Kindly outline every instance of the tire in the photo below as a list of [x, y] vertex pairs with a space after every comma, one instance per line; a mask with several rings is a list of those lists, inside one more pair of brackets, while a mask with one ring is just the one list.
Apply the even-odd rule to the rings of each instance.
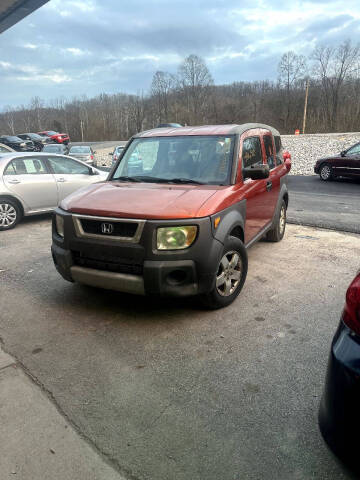
[[[244, 245], [241, 240], [233, 236], [229, 236], [225, 243], [214, 281], [214, 289], [207, 294], [203, 294], [200, 298], [203, 305], [210, 309], [217, 309], [225, 307], [229, 305], [236, 299], [243, 287], [247, 274], [248, 264], [247, 253]], [[233, 266], [230, 264], [233, 260]]]
[[19, 222], [21, 220], [22, 214], [21, 210], [16, 202], [9, 198], [5, 197], [0, 197], [0, 231], [8, 230], [14, 228]]
[[319, 172], [320, 179], [324, 181], [329, 181], [333, 179], [333, 175], [331, 167], [326, 163], [325, 163], [321, 165]]
[[281, 241], [284, 236], [286, 227], [286, 211], [287, 209], [286, 204], [284, 200], [282, 200], [282, 201], [279, 213], [277, 215], [274, 227], [266, 233], [266, 240], [270, 242], [277, 242]]

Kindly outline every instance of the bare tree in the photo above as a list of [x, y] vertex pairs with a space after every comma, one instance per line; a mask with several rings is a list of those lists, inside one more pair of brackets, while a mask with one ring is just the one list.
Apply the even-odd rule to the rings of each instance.
[[295, 87], [298, 81], [305, 77], [307, 73], [307, 67], [306, 58], [302, 55], [298, 55], [292, 51], [288, 51], [282, 56], [278, 65], [279, 81], [280, 86], [285, 89], [286, 95], [285, 103], [283, 101], [284, 109], [284, 118], [283, 122], [285, 131], [289, 129], [289, 121], [294, 101], [294, 97], [292, 95], [292, 91]]
[[175, 81], [174, 76], [166, 72], [161, 71], [157, 71], [154, 75], [152, 80], [151, 89], [151, 94], [154, 98], [157, 106], [158, 122], [167, 121], [171, 121], [168, 117], [169, 111], [169, 95], [172, 89], [175, 85]]
[[196, 55], [192, 54], [186, 58], [180, 66], [178, 72], [179, 83], [187, 101], [187, 109], [189, 113], [189, 122], [195, 124], [199, 121], [207, 96], [210, 92], [210, 86], [213, 85], [213, 79], [203, 59]]
[[323, 102], [327, 123], [330, 131], [337, 131], [337, 119], [339, 103], [343, 85], [346, 79], [348, 79], [356, 68], [360, 57], [360, 45], [352, 46], [350, 41], [348, 40], [337, 47], [326, 46], [317, 46], [314, 51], [312, 57], [314, 61], [314, 71], [321, 82]]

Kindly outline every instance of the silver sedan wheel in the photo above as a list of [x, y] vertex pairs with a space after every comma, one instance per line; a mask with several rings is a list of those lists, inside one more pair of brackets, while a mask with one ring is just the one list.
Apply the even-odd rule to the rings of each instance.
[[240, 255], [235, 251], [228, 251], [222, 258], [220, 262], [218, 272], [216, 278], [216, 288], [218, 293], [222, 296], [229, 296], [234, 293], [240, 282], [242, 271], [242, 261]]
[[0, 227], [11, 227], [16, 221], [17, 217], [17, 213], [15, 209], [12, 205], [5, 202], [1, 202], [0, 205]]
[[324, 165], [322, 168], [321, 166], [320, 175], [323, 180], [329, 180], [331, 176], [331, 170], [329, 166], [327, 165]]

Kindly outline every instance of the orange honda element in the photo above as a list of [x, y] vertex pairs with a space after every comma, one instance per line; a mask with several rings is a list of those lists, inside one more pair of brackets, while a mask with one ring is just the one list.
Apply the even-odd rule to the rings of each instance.
[[279, 131], [263, 124], [244, 124], [154, 129], [140, 133], [131, 138], [105, 182], [96, 183], [77, 191], [62, 201], [54, 216], [52, 254], [56, 268], [65, 280], [128, 293], [170, 296], [184, 296], [197, 295], [210, 308], [219, 308], [230, 304], [241, 292], [247, 273], [247, 248], [263, 237], [272, 242], [280, 241], [284, 237], [288, 199], [286, 176], [291, 166], [289, 157], [284, 161]]

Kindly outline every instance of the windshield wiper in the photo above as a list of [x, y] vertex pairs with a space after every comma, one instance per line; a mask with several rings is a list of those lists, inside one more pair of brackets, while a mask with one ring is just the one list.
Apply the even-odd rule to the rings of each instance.
[[137, 177], [125, 176], [121, 176], [119, 177], [111, 179], [117, 181], [135, 182], [141, 182], [142, 180]]
[[185, 178], [174, 178], [172, 179], [168, 179], [167, 181], [168, 183], [183, 184], [197, 184], [202, 185], [205, 183], [203, 182]]

